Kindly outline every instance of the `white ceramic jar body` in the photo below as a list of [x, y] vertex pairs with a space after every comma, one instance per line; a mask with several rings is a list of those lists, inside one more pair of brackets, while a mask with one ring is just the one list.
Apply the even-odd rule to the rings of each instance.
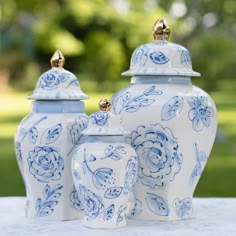
[[131, 146], [124, 142], [124, 136], [90, 136], [80, 145], [73, 155], [72, 162], [72, 172], [74, 183], [83, 207], [84, 217], [83, 225], [90, 228], [118, 228], [126, 225], [125, 212], [129, 210], [129, 202], [132, 197], [134, 187], [137, 177], [138, 166], [137, 159], [137, 154]]
[[215, 105], [212, 99], [201, 89], [191, 84], [190, 78], [178, 76], [135, 76], [131, 81], [133, 84], [114, 95], [112, 101], [114, 113], [120, 115], [123, 121], [124, 128], [132, 132], [127, 136], [126, 141], [131, 144], [137, 152], [139, 164], [138, 179], [134, 192], [135, 196], [135, 208], [130, 217], [135, 219], [152, 220], [164, 220], [164, 221], [185, 219], [191, 217], [193, 212], [192, 203], [192, 199], [193, 193], [207, 160], [213, 145], [217, 128], [217, 113]]
[[81, 217], [80, 207], [80, 203], [78, 199], [77, 193], [74, 187], [71, 174], [71, 153], [79, 141], [81, 131], [87, 127], [88, 118], [84, 113], [84, 106], [83, 102], [77, 101], [37, 101], [32, 103], [32, 111], [19, 125], [16, 133], [15, 140], [16, 153], [17, 159], [25, 185], [27, 195], [26, 216], [46, 220], [64, 220], [77, 219]]

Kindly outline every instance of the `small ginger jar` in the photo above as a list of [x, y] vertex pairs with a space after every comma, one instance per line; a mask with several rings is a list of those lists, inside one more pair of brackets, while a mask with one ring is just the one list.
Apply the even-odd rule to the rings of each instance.
[[27, 197], [26, 208], [26, 214], [28, 217], [46, 220], [66, 220], [77, 219], [81, 217], [81, 213], [80, 202], [72, 180], [71, 171], [71, 154], [78, 143], [81, 135], [81, 131], [87, 127], [88, 118], [84, 111], [84, 103], [80, 101], [89, 97], [81, 91], [79, 83], [75, 75], [63, 68], [64, 58], [61, 52], [58, 49], [51, 58], [51, 64], [52, 68], [41, 75], [34, 91], [28, 98], [34, 100], [30, 114], [22, 120], [17, 129], [15, 137], [15, 145], [17, 160], [25, 185]]
[[121, 121], [119, 116], [115, 116], [109, 111], [110, 103], [105, 99], [100, 102], [100, 111], [90, 115], [88, 127], [82, 132], [83, 134], [81, 141], [73, 155], [72, 160], [72, 175], [83, 210], [84, 216], [83, 225], [90, 228], [100, 229], [119, 228], [126, 225], [126, 212], [132, 211], [133, 191], [137, 176], [138, 167], [136, 151], [130, 145], [125, 142], [125, 135], [126, 133], [122, 127]]
[[214, 102], [208, 94], [191, 83], [191, 77], [201, 75], [192, 69], [191, 57], [187, 49], [177, 44], [167, 42], [170, 32], [169, 27], [164, 19], [159, 19], [153, 28], [154, 42], [139, 46], [132, 54], [129, 70], [124, 72], [123, 76], [132, 76], [131, 85], [117, 92], [112, 99], [113, 111], [115, 115], [120, 115], [123, 121], [124, 128], [132, 132], [125, 139], [137, 152], [139, 165], [137, 182], [134, 190], [135, 202], [135, 207], [129, 216], [133, 219], [170, 221], [190, 218], [193, 214], [192, 197], [195, 189], [211, 151], [217, 131], [217, 112]]

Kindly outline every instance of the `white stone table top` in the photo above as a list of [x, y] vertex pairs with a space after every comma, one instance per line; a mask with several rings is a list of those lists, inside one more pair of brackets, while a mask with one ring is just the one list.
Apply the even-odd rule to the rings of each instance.
[[101, 230], [89, 229], [82, 226], [82, 219], [78, 220], [66, 221], [60, 222], [44, 221], [33, 219], [29, 219], [24, 216], [25, 197], [0, 197], [0, 236], [47, 236], [97, 236], [173, 236], [193, 236], [197, 235], [222, 236], [232, 236], [236, 235], [236, 198], [193, 198], [194, 218], [188, 220], [169, 222], [144, 221], [127, 220], [128, 225], [122, 228], [110, 230]]

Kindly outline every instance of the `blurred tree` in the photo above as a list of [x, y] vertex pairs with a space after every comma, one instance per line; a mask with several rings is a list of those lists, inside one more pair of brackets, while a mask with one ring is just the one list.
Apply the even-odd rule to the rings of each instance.
[[[0, 34], [0, 67], [7, 68], [11, 71], [11, 81], [18, 85], [23, 82], [25, 89], [34, 85], [37, 78], [36, 72], [40, 73], [49, 67], [49, 59], [51, 55], [57, 48], [61, 49], [67, 60], [66, 67], [67, 68], [99, 82], [114, 80], [120, 77], [120, 73], [128, 68], [131, 54], [138, 45], [152, 41], [151, 28], [156, 19], [165, 16], [172, 30], [171, 41], [181, 44], [189, 49], [192, 56], [194, 69], [202, 73], [207, 90], [217, 88], [217, 80], [223, 76], [234, 77], [235, 46], [234, 41], [236, 30], [236, 5], [233, 0], [225, 0], [224, 2], [209, 0], [192, 1], [188, 0], [169, 1], [147, 0], [140, 1], [130, 0], [54, 0], [48, 1], [43, 4], [41, 0], [30, 1], [26, 0], [1, 0], [0, 5]], [[30, 84], [30, 75], [34, 78]]]

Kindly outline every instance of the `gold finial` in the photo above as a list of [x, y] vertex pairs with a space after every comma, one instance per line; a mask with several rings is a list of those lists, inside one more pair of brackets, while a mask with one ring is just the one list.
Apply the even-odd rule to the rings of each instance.
[[166, 21], [162, 18], [158, 20], [157, 20], [155, 24], [154, 25], [152, 32], [153, 36], [155, 40], [168, 40], [170, 33], [170, 29]]
[[111, 109], [111, 104], [109, 100], [105, 98], [101, 99], [99, 103], [99, 107], [101, 111], [110, 111]]
[[55, 67], [62, 68], [65, 62], [65, 59], [61, 51], [60, 50], [56, 50], [52, 56], [50, 62], [51, 63], [51, 67]]

